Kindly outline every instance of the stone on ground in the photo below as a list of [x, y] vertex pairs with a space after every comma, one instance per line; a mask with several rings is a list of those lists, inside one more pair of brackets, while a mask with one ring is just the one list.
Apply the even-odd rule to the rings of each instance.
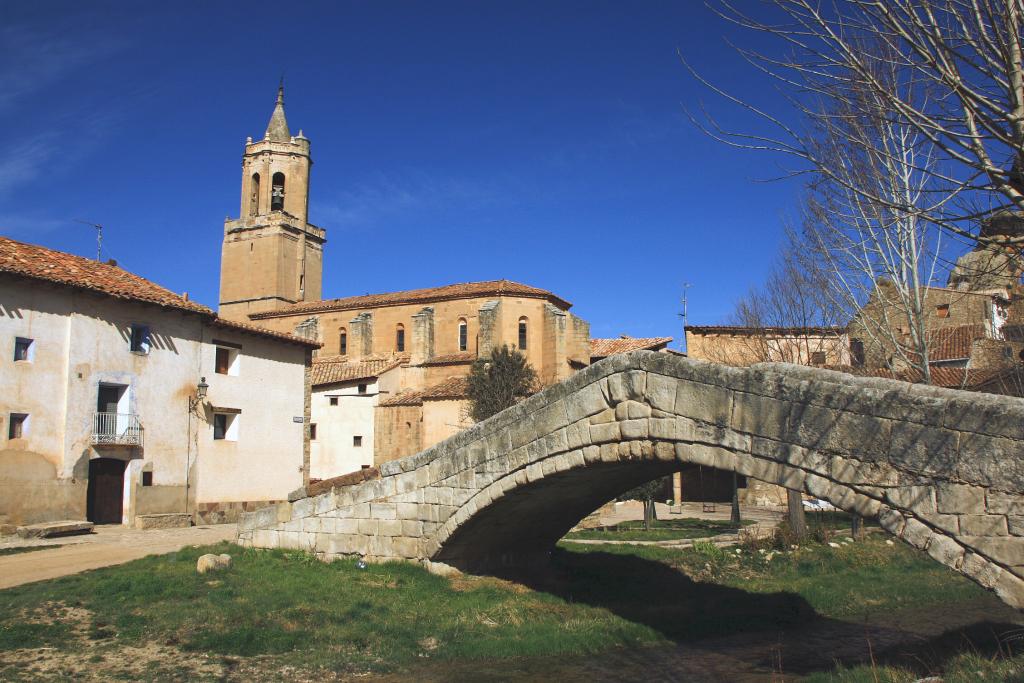
[[46, 538], [70, 535], [91, 533], [94, 527], [93, 522], [78, 520], [64, 520], [17, 527], [17, 535], [23, 539], [34, 538]]
[[232, 564], [232, 559], [230, 555], [226, 554], [217, 555], [213, 554], [205, 554], [198, 559], [197, 566], [197, 571], [200, 575], [212, 571], [222, 571], [230, 568]]

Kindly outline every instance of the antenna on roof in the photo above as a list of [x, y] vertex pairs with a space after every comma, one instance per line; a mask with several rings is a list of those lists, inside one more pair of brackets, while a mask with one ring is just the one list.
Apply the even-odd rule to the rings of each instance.
[[102, 225], [79, 219], [75, 219], [76, 222], [88, 225], [93, 227], [96, 229], [97, 237], [97, 251], [96, 260], [98, 263], [101, 259], [102, 243], [102, 233], [103, 227]]
[[686, 339], [686, 330], [688, 323], [687, 315], [688, 313], [688, 300], [687, 291], [693, 284], [683, 281], [682, 286], [683, 291], [682, 298], [682, 307], [683, 307], [681, 315], [683, 322], [683, 332], [682, 339], [683, 351], [684, 353], [688, 352], [688, 347]]

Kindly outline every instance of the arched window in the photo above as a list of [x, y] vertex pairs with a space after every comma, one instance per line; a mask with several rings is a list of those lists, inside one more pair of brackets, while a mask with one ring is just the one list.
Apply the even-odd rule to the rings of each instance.
[[284, 209], [285, 189], [285, 177], [283, 173], [277, 172], [272, 177], [271, 206], [270, 211], [281, 211]]
[[253, 173], [251, 180], [251, 190], [250, 215], [258, 215], [259, 211], [259, 203], [261, 180], [259, 173]]
[[466, 319], [459, 319], [458, 330], [459, 351], [466, 351], [468, 347], [468, 325]]
[[520, 350], [526, 350], [528, 346], [528, 320], [526, 316], [519, 318], [518, 327], [518, 346]]
[[341, 328], [339, 336], [339, 355], [347, 355], [347, 332], [345, 328]]
[[395, 347], [397, 352], [404, 352], [405, 348], [405, 332], [403, 324], [398, 324], [396, 330], [396, 336]]

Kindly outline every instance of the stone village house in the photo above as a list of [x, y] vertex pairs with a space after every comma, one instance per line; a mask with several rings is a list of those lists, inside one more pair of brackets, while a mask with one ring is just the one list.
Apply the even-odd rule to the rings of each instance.
[[240, 512], [284, 499], [305, 481], [308, 371], [315, 342], [226, 320], [207, 308], [115, 266], [0, 237], [0, 523], [11, 525], [70, 519], [129, 524], [233, 521]]

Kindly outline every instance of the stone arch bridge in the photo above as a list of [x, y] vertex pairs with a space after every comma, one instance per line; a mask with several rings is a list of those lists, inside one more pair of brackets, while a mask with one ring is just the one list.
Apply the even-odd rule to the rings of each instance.
[[1009, 605], [1024, 607], [1024, 400], [971, 393], [782, 364], [736, 368], [659, 353], [639, 352], [614, 356], [417, 455], [313, 485], [292, 495], [292, 501], [246, 514], [239, 523], [238, 542], [244, 546], [304, 549], [325, 560], [356, 555], [372, 560], [408, 558], [432, 567], [477, 571], [544, 561], [553, 545], [584, 516], [623, 491], [692, 463], [730, 471], [826, 499], [841, 509], [878, 518], [885, 529], [998, 594]]

